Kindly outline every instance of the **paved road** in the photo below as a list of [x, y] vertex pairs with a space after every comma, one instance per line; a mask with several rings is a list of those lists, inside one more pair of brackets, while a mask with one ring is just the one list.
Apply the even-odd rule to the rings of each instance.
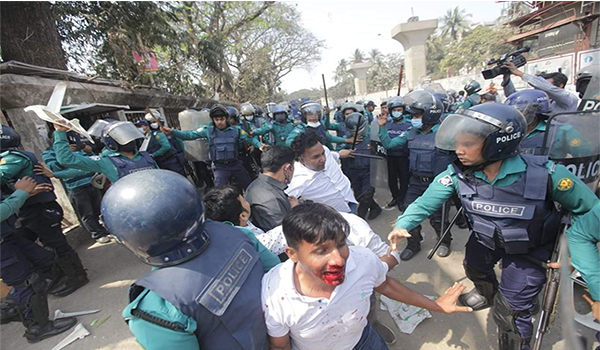
[[[88, 271], [90, 283], [70, 296], [62, 299], [50, 297], [51, 315], [56, 308], [65, 311], [75, 311], [93, 309], [103, 309], [99, 314], [84, 316], [78, 318], [92, 334], [66, 348], [72, 350], [100, 349], [105, 350], [137, 350], [142, 349], [135, 341], [120, 315], [128, 301], [127, 296], [129, 285], [133, 281], [151, 269], [142, 263], [126, 249], [114, 243], [101, 245], [88, 241], [77, 249]], [[497, 349], [496, 328], [488, 310], [470, 314], [441, 315], [437, 314], [421, 323], [410, 336], [396, 331], [399, 340], [390, 350], [417, 350], [461, 349], [478, 350]], [[415, 290], [428, 295], [439, 295], [456, 281], [464, 281], [469, 290], [473, 285], [465, 277], [462, 265], [467, 234], [466, 230], [454, 230], [453, 253], [448, 257], [443, 259], [436, 257], [430, 261], [426, 257], [429, 250], [433, 247], [435, 234], [429, 224], [424, 224], [424, 230], [426, 235], [422, 251], [411, 261], [402, 263], [389, 274]], [[64, 338], [64, 334], [36, 344], [28, 345], [22, 336], [23, 330], [22, 324], [12, 323], [0, 327], [0, 348], [5, 349], [36, 350], [49, 350]], [[398, 215], [398, 211], [384, 211], [380, 217], [371, 222], [373, 229], [383, 237], [387, 236], [392, 223]], [[548, 334], [543, 349], [567, 350], [560, 329], [555, 327]], [[378, 311], [381, 322], [396, 329], [390, 316], [385, 311]], [[381, 190], [377, 197], [380, 204], [385, 204], [390, 196]], [[96, 319], [101, 320], [111, 317], [100, 326], [89, 326]], [[584, 331], [585, 336], [591, 340], [593, 336], [591, 331]], [[558, 328], [561, 323], [560, 313], [555, 322]]]

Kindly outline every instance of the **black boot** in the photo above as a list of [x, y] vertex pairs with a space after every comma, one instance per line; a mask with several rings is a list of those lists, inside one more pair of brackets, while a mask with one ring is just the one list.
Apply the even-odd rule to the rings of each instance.
[[45, 277], [48, 284], [47, 291], [47, 293], [49, 293], [56, 287], [63, 282], [64, 277], [65, 279], [65, 274], [58, 264], [59, 263], [55, 263], [51, 268], [50, 270], [43, 272], [43, 276]]
[[40, 275], [33, 273], [29, 279], [27, 284], [34, 292], [26, 305], [19, 305], [19, 312], [25, 326], [27, 328], [24, 335], [29, 343], [35, 343], [58, 334], [65, 332], [76, 324], [76, 319], [72, 317], [59, 319], [54, 321], [49, 320], [49, 313], [47, 296], [46, 292], [47, 288], [47, 281]]
[[[449, 233], [441, 244], [439, 248], [438, 247], [437, 255], [440, 257], [446, 257], [450, 255], [451, 251], [451, 243], [452, 239], [448, 237], [451, 237], [451, 234]], [[436, 230], [436, 235], [438, 239], [438, 241], [441, 236], [442, 232]]]
[[58, 258], [58, 264], [64, 272], [66, 276], [55, 288], [50, 291], [50, 294], [59, 297], [67, 296], [89, 282], [87, 275], [79, 257], [76, 252], [73, 251], [72, 253]]
[[407, 247], [403, 251], [400, 256], [401, 260], [406, 261], [410, 260], [415, 255], [421, 250], [421, 246], [420, 242], [422, 241], [421, 226], [419, 226], [409, 231], [411, 235], [407, 240]]
[[382, 212], [382, 210], [380, 206], [374, 201], [376, 200], [372, 200], [371, 204], [368, 218], [369, 220], [373, 220], [377, 218]]
[[19, 313], [18, 306], [13, 297], [12, 298], [12, 293], [9, 293], [5, 299], [4, 299], [0, 305], [0, 324], [6, 324], [12, 322], [20, 322], [21, 320]]
[[359, 203], [357, 210], [357, 215], [363, 219], [367, 220], [366, 219], [366, 217], [369, 210], [369, 206], [368, 205], [363, 203]]
[[468, 293], [460, 295], [458, 300], [462, 305], [471, 307], [475, 311], [483, 310], [492, 306], [494, 298], [498, 288], [498, 282], [495, 280], [492, 281], [487, 275], [480, 271], [469, 267], [465, 261], [464, 266], [467, 277], [474, 283], [475, 288]]

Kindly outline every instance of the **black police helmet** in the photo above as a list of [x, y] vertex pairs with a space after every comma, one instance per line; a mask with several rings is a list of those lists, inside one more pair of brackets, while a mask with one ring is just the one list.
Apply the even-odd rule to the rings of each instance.
[[111, 186], [102, 199], [101, 210], [106, 227], [119, 243], [125, 246], [147, 264], [154, 266], [168, 266], [180, 264], [200, 254], [208, 245], [208, 236], [204, 230], [204, 216], [202, 199], [196, 188], [184, 177], [175, 172], [155, 169], [136, 172], [122, 178]]
[[469, 95], [473, 94], [482, 90], [481, 86], [478, 81], [472, 80], [471, 80], [463, 88], [467, 94], [468, 95]]
[[442, 102], [434, 96], [431, 92], [423, 90], [415, 90], [405, 95], [404, 100], [409, 108], [408, 111], [412, 114], [421, 114], [423, 124], [428, 125], [433, 125], [438, 123], [443, 113], [444, 107]]
[[347, 116], [344, 122], [346, 127], [350, 133], [354, 134], [358, 127], [358, 132], [360, 135], [364, 135], [368, 128], [368, 122], [367, 117], [363, 116], [362, 113], [354, 112]]
[[0, 148], [3, 152], [8, 149], [18, 147], [21, 143], [20, 135], [12, 128], [6, 125], [0, 125]]
[[229, 117], [229, 112], [226, 107], [220, 104], [213, 105], [210, 109], [209, 115], [211, 119], [213, 119], [217, 117]]

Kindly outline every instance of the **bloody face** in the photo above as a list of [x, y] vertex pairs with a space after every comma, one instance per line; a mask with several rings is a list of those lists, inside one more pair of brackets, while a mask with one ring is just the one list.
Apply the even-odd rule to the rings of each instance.
[[301, 242], [296, 250], [296, 254], [292, 255], [292, 260], [297, 264], [297, 268], [301, 269], [303, 273], [313, 278], [315, 283], [323, 283], [329, 286], [337, 286], [344, 282], [345, 278], [345, 265], [349, 255], [349, 250], [345, 239], [345, 235], [340, 234], [338, 240], [330, 240], [316, 244], [309, 243], [305, 241]]
[[468, 166], [472, 166], [476, 165], [481, 164], [485, 161], [482, 155], [482, 151], [484, 143], [484, 139], [479, 136], [473, 134], [467, 133], [459, 133], [456, 138], [456, 144], [455, 142], [456, 152], [459, 160], [463, 165]]
[[315, 171], [320, 171], [324, 170], [326, 161], [325, 152], [323, 146], [318, 142], [313, 146], [306, 149], [303, 154], [300, 158], [300, 162], [309, 169]]

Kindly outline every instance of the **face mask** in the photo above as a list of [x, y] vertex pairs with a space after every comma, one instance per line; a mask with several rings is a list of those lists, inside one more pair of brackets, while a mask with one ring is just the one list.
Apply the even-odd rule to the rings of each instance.
[[145, 134], [145, 130], [142, 128], [138, 128], [139, 131], [143, 134]]
[[284, 115], [279, 114], [275, 116], [275, 119], [276, 121], [281, 123], [285, 121], [286, 120], [286, 116]]
[[134, 152], [136, 151], [136, 147], [135, 140], [123, 145], [119, 145], [118, 149], [120, 153], [121, 152]]
[[396, 111], [392, 112], [392, 118], [395, 120], [397, 120], [401, 119], [403, 115], [402, 112], [401, 112]]
[[318, 122], [307, 122], [307, 126], [313, 128], [318, 128], [321, 124]]
[[254, 116], [245, 116], [245, 119], [248, 121], [252, 121], [254, 118]]
[[423, 126], [422, 119], [411, 119], [411, 123], [413, 127], [418, 128], [422, 127]]
[[152, 129], [158, 129], [159, 127], [158, 123], [151, 123], [150, 125]]

